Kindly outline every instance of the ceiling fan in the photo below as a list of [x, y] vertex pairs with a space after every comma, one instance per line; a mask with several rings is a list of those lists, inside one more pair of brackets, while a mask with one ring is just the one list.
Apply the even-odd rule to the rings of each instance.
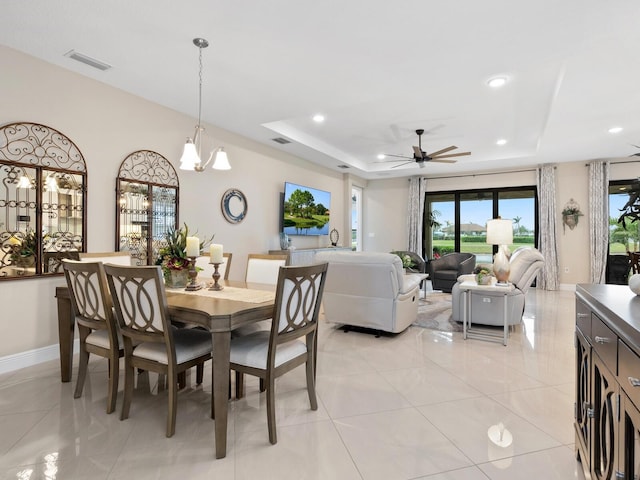
[[[425, 162], [430, 161], [445, 163], [454, 163], [457, 161], [450, 158], [455, 157], [470, 155], [472, 152], [464, 152], [449, 154], [446, 153], [458, 148], [457, 146], [450, 146], [448, 147], [429, 154], [422, 150], [421, 141], [421, 137], [424, 133], [424, 129], [418, 129], [415, 131], [418, 136], [418, 146], [413, 146], [413, 157], [410, 157], [401, 155], [385, 154], [385, 157], [396, 157], [410, 160], [394, 166], [390, 168], [396, 168], [409, 163], [416, 162], [422, 169], [425, 165]], [[387, 162], [397, 162], [402, 160], [387, 160]]]

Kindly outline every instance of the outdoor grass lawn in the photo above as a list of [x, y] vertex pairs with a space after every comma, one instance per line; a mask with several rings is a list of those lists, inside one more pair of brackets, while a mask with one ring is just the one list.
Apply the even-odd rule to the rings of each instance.
[[[480, 254], [492, 254], [493, 250], [492, 245], [479, 242], [461, 242], [461, 252], [465, 252]], [[451, 240], [433, 240], [433, 247], [437, 248], [441, 250], [444, 248], [448, 251], [453, 251], [454, 247], [454, 242], [452, 238]], [[528, 246], [533, 247], [534, 243], [514, 243], [508, 247], [512, 251], [521, 246]]]

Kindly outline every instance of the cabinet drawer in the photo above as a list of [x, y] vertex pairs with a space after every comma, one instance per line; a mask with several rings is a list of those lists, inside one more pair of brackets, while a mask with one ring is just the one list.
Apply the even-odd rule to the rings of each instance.
[[618, 382], [629, 397], [636, 406], [640, 406], [640, 358], [623, 342], [619, 339], [618, 344], [619, 363], [618, 361], [619, 369]]
[[591, 310], [587, 305], [580, 301], [576, 299], [576, 325], [582, 333], [586, 338], [591, 339]]
[[594, 350], [602, 360], [611, 373], [615, 375], [617, 374], [617, 353], [618, 339], [614, 332], [596, 315], [592, 314], [591, 320], [592, 338], [592, 343]]

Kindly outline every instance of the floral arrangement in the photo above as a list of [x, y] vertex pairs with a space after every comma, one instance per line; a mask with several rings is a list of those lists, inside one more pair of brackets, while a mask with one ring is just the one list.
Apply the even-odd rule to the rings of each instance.
[[491, 279], [493, 276], [492, 270], [486, 267], [476, 266], [473, 272], [476, 276], [476, 283], [479, 285], [487, 285], [491, 283]]
[[13, 236], [9, 239], [13, 251], [12, 258], [14, 261], [18, 258], [23, 258], [35, 256], [37, 246], [36, 245], [36, 237], [33, 229], [27, 229], [23, 236], [23, 239], [21, 240]]
[[[177, 229], [170, 226], [165, 235], [165, 241], [166, 245], [159, 250], [159, 256], [155, 263], [161, 266], [165, 280], [168, 280], [172, 271], [188, 270], [190, 261], [186, 254], [187, 237], [189, 236], [189, 229], [185, 222], [184, 227]], [[199, 246], [200, 250], [208, 243], [213, 240], [214, 235], [209, 239], [201, 242]]]

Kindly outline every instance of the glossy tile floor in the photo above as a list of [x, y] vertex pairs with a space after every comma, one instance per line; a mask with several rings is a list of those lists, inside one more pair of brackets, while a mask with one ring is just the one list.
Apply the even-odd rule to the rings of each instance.
[[209, 369], [204, 386], [180, 391], [176, 436], [165, 438], [166, 392], [153, 387], [157, 379], [142, 377], [136, 390], [129, 420], [119, 421], [120, 393], [117, 413], [106, 415], [106, 360], [93, 360], [83, 398], [73, 400], [73, 384], [60, 382], [57, 361], [0, 376], [0, 479], [258, 479], [413, 479], [452, 480], [583, 479], [580, 464], [575, 461], [573, 428], [574, 350], [574, 293], [531, 291], [523, 324], [512, 333], [508, 346], [477, 340], [463, 340], [461, 333], [444, 333], [413, 326], [400, 335], [377, 338], [357, 332], [345, 333], [330, 324], [321, 324], [317, 387], [320, 408], [310, 411], [302, 367], [278, 379], [276, 396], [278, 445], [268, 444], [264, 394], [259, 394], [256, 379], [247, 378], [247, 397], [230, 403], [227, 458], [214, 459], [213, 420], [208, 418], [211, 387]]

